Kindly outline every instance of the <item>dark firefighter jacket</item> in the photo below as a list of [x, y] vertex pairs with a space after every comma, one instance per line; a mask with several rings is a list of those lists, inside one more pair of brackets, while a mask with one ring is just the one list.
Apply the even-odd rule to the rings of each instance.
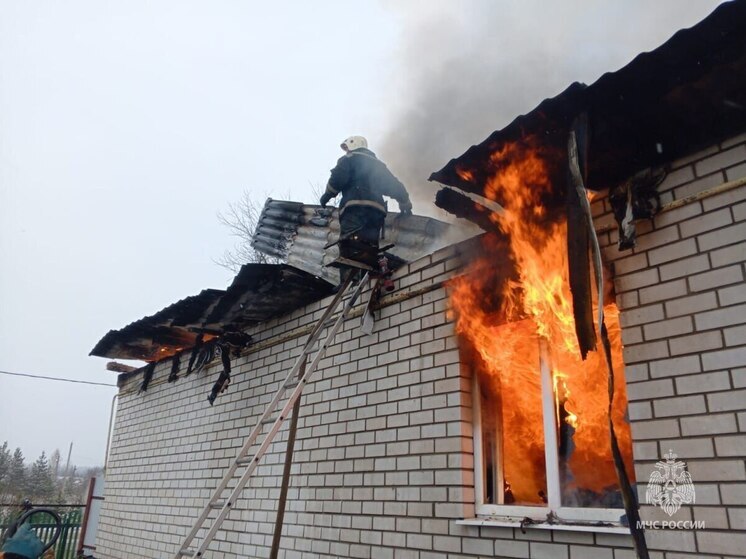
[[389, 170], [384, 163], [377, 158], [373, 152], [365, 148], [360, 148], [349, 152], [339, 159], [336, 166], [331, 172], [331, 176], [327, 185], [326, 192], [333, 197], [342, 192], [342, 199], [340, 203], [340, 213], [344, 212], [345, 208], [349, 206], [364, 206], [374, 208], [386, 214], [386, 206], [382, 196], [387, 196], [397, 200], [401, 208], [411, 207], [408, 194], [404, 186]]

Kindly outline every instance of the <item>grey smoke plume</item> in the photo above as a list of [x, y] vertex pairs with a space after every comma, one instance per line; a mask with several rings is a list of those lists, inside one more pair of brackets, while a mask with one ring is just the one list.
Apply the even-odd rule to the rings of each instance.
[[400, 65], [392, 70], [390, 90], [394, 126], [387, 133], [378, 149], [384, 161], [409, 189], [417, 213], [437, 215], [433, 202], [438, 185], [427, 182], [428, 175], [519, 116], [530, 111], [545, 98], [555, 96], [576, 80], [591, 84], [604, 72], [617, 70], [641, 52], [656, 48], [679, 29], [693, 25], [708, 15], [718, 5], [716, 1], [685, 3], [678, 0], [634, 0], [612, 3], [587, 0], [545, 1], [472, 0], [468, 1], [431, 0], [414, 2], [389, 2], [389, 8], [405, 19], [409, 36], [403, 39], [406, 48], [400, 57]]

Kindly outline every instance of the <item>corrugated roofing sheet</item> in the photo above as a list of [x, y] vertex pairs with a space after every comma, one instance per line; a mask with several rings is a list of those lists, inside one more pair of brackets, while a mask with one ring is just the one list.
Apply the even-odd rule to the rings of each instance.
[[[657, 49], [641, 54], [620, 70], [605, 74], [590, 86], [574, 83], [557, 96], [544, 101], [532, 111], [519, 117], [431, 175], [430, 179], [473, 193], [484, 194], [483, 187], [495, 170], [489, 157], [508, 143], [534, 138], [546, 149], [565, 155], [569, 128], [578, 113], [588, 112], [591, 127], [587, 183], [590, 188], [600, 190], [619, 183], [642, 169], [659, 165], [743, 131], [746, 123], [746, 2], [738, 0], [720, 5], [712, 14], [693, 27], [679, 31]], [[566, 167], [562, 159], [552, 169], [556, 183], [564, 186]]]
[[[327, 265], [339, 256], [338, 246], [324, 247], [337, 241], [340, 229], [338, 209], [285, 201], [268, 199], [260, 216], [251, 244], [256, 250], [279, 259], [296, 268], [301, 269], [334, 285], [339, 284], [339, 271]], [[432, 218], [414, 215], [404, 216], [397, 213], [388, 213], [386, 220], [383, 239], [379, 242], [381, 246], [394, 245], [387, 253], [391, 256], [392, 265], [402, 261], [409, 262], [431, 253], [444, 246], [469, 238], [478, 232], [471, 229], [449, 224]]]

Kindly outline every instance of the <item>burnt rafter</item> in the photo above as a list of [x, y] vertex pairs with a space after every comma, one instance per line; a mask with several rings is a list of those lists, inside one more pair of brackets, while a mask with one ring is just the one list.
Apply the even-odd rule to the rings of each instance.
[[[223, 364], [223, 372], [219, 380], [220, 387], [214, 390], [214, 395], [210, 400], [211, 405], [219, 393], [224, 392], [230, 381], [230, 358], [235, 357], [240, 357], [243, 351], [250, 346], [253, 340], [249, 334], [238, 331], [232, 331], [204, 342], [202, 336], [198, 336], [198, 341], [189, 352], [190, 356], [185, 376], [187, 376], [193, 372], [198, 373], [213, 362], [216, 357], [220, 357]], [[181, 359], [186, 350], [159, 361], [152, 361], [142, 368], [129, 370], [119, 376], [119, 384], [136, 375], [142, 374], [143, 378], [139, 391], [141, 393], [147, 390], [153, 379], [156, 366], [160, 362], [171, 359], [170, 373], [167, 379], [169, 383], [177, 381], [179, 372], [181, 368]]]
[[235, 332], [228, 332], [207, 342], [201, 342], [192, 349], [189, 363], [186, 374], [199, 373], [217, 357], [224, 353], [236, 357], [240, 356], [243, 350], [249, 347], [253, 340], [249, 334], [237, 331]]
[[230, 348], [229, 344], [218, 344], [216, 348], [221, 357], [223, 368], [211, 390], [211, 391], [207, 399], [211, 406], [213, 404], [218, 395], [226, 391], [231, 381], [231, 371]]
[[218, 395], [226, 391], [231, 380], [231, 355], [236, 356], [240, 356], [243, 349], [249, 347], [252, 342], [251, 336], [242, 332], [228, 332], [219, 338], [214, 344], [215, 349], [221, 358], [223, 368], [207, 399], [212, 406]]
[[192, 349], [191, 348], [190, 356], [186, 372], [186, 376], [192, 373], [195, 362], [203, 345], [204, 337], [202, 333], [196, 337], [195, 343]]
[[152, 380], [155, 369], [156, 363], [152, 362], [144, 367], [143, 374], [143, 379], [139, 391], [141, 393], [147, 391], [149, 385]]
[[436, 194], [435, 205], [440, 208], [450, 211], [460, 218], [464, 218], [474, 223], [486, 231], [494, 231], [498, 228], [493, 220], [494, 211], [479, 203], [473, 200], [466, 195], [451, 188], [443, 188]]
[[180, 368], [180, 360], [181, 354], [177, 352], [172, 358], [172, 363], [171, 370], [170, 374], [168, 378], [168, 382], [174, 382], [178, 379], [178, 375]]

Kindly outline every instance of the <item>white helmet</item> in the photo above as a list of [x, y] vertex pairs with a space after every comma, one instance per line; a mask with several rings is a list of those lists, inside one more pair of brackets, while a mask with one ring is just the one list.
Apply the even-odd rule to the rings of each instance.
[[353, 151], [357, 149], [363, 148], [367, 148], [368, 144], [366, 138], [361, 136], [351, 136], [344, 140], [340, 146], [344, 151]]

